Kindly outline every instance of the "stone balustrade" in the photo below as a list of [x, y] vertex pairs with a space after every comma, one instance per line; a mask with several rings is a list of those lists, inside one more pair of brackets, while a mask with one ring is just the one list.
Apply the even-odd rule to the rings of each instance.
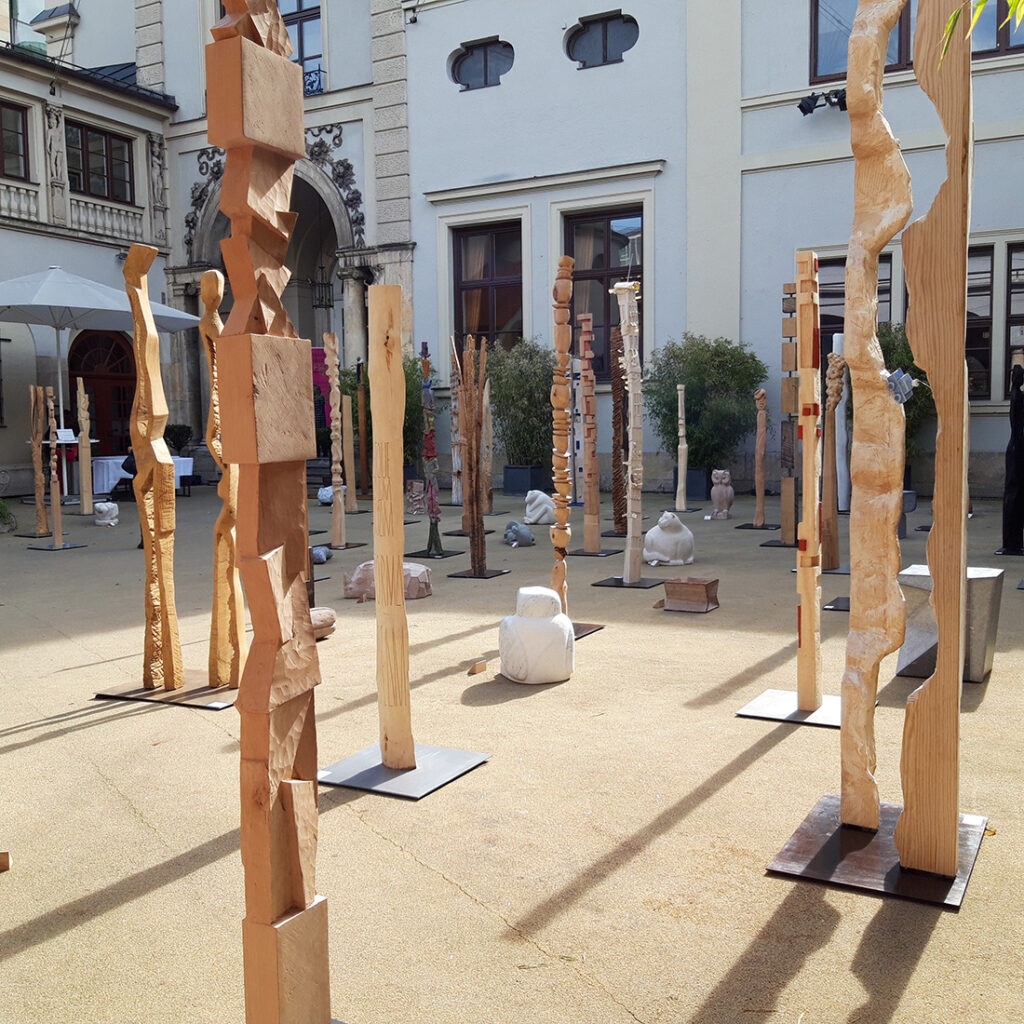
[[32, 221], [39, 221], [39, 190], [38, 186], [16, 184], [4, 180], [0, 185], [0, 216], [19, 220]]
[[128, 242], [142, 241], [144, 237], [143, 222], [144, 211], [140, 208], [130, 207], [72, 196], [70, 200], [70, 226], [75, 230], [114, 238]]

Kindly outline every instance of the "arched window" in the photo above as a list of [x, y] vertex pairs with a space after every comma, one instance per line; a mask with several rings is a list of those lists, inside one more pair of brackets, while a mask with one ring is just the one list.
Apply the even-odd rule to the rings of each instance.
[[617, 11], [610, 13], [581, 18], [578, 26], [570, 31], [566, 40], [566, 52], [570, 59], [578, 62], [579, 69], [601, 66], [621, 62], [624, 53], [636, 44], [639, 34], [638, 24], [634, 18]]
[[499, 85], [501, 76], [511, 69], [514, 61], [514, 49], [509, 43], [499, 40], [496, 36], [492, 38], [472, 43], [464, 43], [451, 59], [450, 72], [452, 80], [461, 86], [463, 91]]

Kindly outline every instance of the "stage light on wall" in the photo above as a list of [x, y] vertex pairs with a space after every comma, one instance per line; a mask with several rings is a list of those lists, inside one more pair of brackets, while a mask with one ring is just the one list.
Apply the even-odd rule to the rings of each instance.
[[799, 101], [797, 106], [803, 116], [807, 116], [822, 106], [834, 107], [842, 111], [847, 111], [847, 99], [846, 88], [830, 90], [822, 93], [813, 92]]

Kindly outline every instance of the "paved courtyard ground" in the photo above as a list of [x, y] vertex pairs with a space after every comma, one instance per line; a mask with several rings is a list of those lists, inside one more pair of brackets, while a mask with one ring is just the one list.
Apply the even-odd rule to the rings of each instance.
[[[752, 498], [739, 498], [733, 523], [686, 517], [696, 537], [697, 563], [686, 569], [648, 568], [653, 576], [718, 576], [721, 609], [703, 617], [654, 610], [663, 590], [617, 592], [588, 585], [622, 570], [621, 558], [569, 560], [570, 613], [607, 626], [578, 644], [576, 675], [565, 685], [521, 688], [498, 677], [497, 626], [513, 608], [517, 586], [548, 582], [552, 557], [544, 527], [533, 549], [500, 544], [506, 516], [489, 519], [488, 565], [512, 571], [488, 582], [446, 578], [468, 564], [468, 554], [432, 564], [434, 595], [409, 605], [413, 722], [417, 742], [492, 753], [486, 764], [416, 804], [342, 789], [321, 789], [317, 888], [329, 901], [333, 1013], [348, 1024], [932, 1024], [939, 1021], [1014, 1024], [1024, 1019], [1021, 724], [1024, 707], [1024, 559], [999, 559], [1000, 510], [982, 501], [969, 525], [970, 563], [1006, 570], [995, 666], [986, 684], [963, 686], [960, 810], [989, 816], [990, 824], [960, 913], [765, 875], [767, 865], [822, 794], [839, 791], [838, 731], [737, 718], [734, 711], [767, 687], [796, 688], [794, 552], [760, 548], [765, 534], [733, 529], [752, 515]], [[141, 681], [142, 563], [134, 504], [122, 504], [122, 525], [109, 531], [68, 515], [65, 532], [84, 549], [39, 554], [11, 535], [0, 537], [0, 846], [15, 862], [0, 878], [0, 1024], [181, 1024], [243, 1021], [241, 921], [244, 911], [238, 827], [238, 715], [225, 711], [95, 701], [97, 690]], [[368, 546], [335, 554], [317, 588], [318, 601], [338, 610], [338, 632], [318, 646], [323, 678], [316, 696], [321, 766], [356, 752], [377, 739], [373, 604], [342, 600], [342, 573], [372, 555]], [[186, 669], [204, 670], [208, 646], [212, 528], [219, 506], [213, 487], [179, 499], [175, 585]], [[898, 773], [904, 702], [918, 681], [896, 676], [894, 656], [882, 665], [877, 723], [881, 799], [902, 802]], [[838, 694], [849, 616], [826, 611], [822, 635], [825, 691]], [[926, 504], [911, 516], [903, 563], [924, 562]], [[349, 518], [349, 539], [370, 541], [371, 515]], [[847, 577], [824, 578], [824, 599], [848, 593]], [[407, 551], [425, 546], [426, 522], [408, 527]], [[311, 527], [327, 528], [330, 511], [310, 503]], [[666, 497], [644, 495], [652, 526]], [[497, 497], [497, 508], [522, 512], [521, 500]], [[32, 524], [32, 508], [16, 507], [22, 527]], [[445, 508], [445, 529], [457, 526], [458, 509]], [[466, 675], [483, 658], [488, 671]]]

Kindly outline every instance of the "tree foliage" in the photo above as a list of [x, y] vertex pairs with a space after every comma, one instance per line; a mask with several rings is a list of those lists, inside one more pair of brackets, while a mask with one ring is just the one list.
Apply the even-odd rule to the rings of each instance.
[[550, 463], [552, 447], [552, 414], [550, 398], [556, 356], [552, 349], [543, 348], [534, 340], [520, 340], [509, 349], [499, 346], [488, 352], [487, 372], [490, 382], [495, 438], [504, 449], [507, 464], [519, 466], [545, 465]]
[[922, 450], [916, 439], [924, 425], [936, 415], [935, 404], [931, 389], [927, 386], [927, 375], [914, 361], [912, 350], [903, 325], [899, 323], [878, 323], [877, 334], [886, 368], [890, 370], [901, 369], [924, 384], [915, 387], [911, 396], [903, 406], [906, 420], [905, 436], [906, 456], [910, 459], [920, 454]]
[[[951, 13], [945, 27], [940, 61], [946, 54], [953, 35], [960, 21], [961, 15], [965, 10], [971, 9], [971, 18], [966, 36], [970, 37], [982, 13], [987, 6], [988, 0], [963, 0]], [[1002, 24], [1012, 21], [1015, 29], [1019, 27], [1024, 17], [1024, 0], [1007, 0], [1008, 6], [1008, 13]]]

